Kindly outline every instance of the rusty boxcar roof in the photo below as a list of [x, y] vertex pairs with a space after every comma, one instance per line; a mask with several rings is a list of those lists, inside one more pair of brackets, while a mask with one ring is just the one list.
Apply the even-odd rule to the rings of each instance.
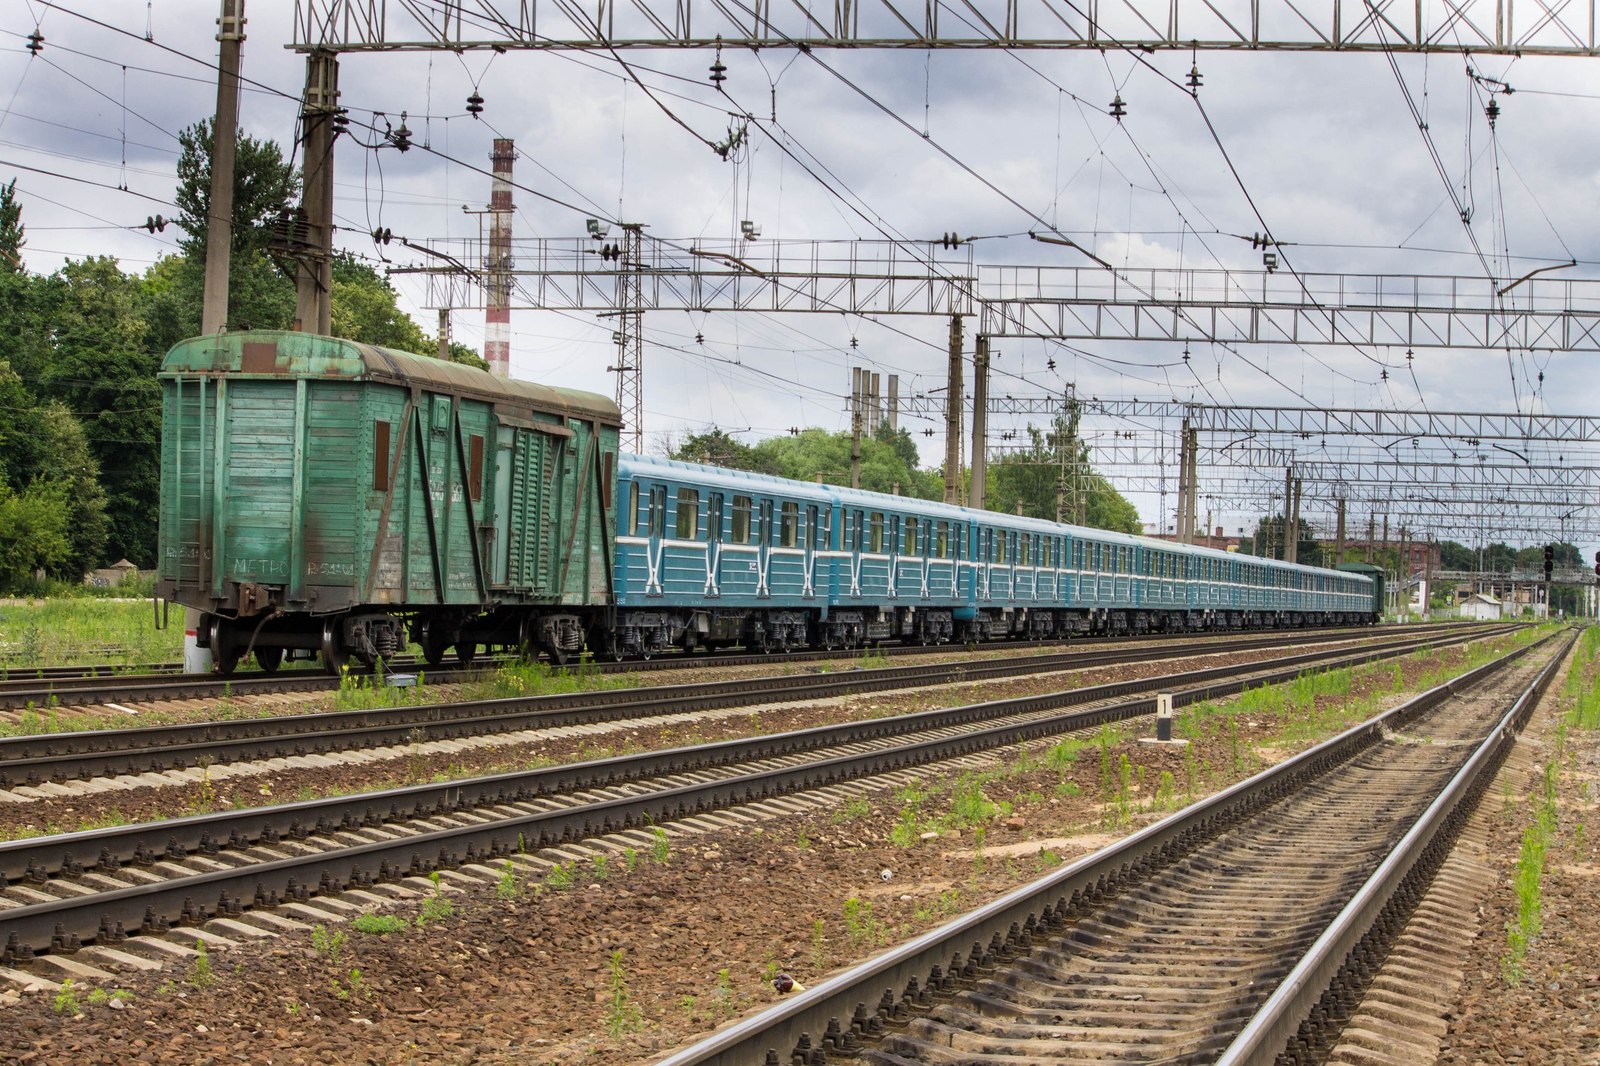
[[327, 336], [287, 331], [237, 331], [179, 341], [164, 357], [161, 375], [214, 374], [332, 378], [387, 381], [402, 386], [416, 385], [562, 415], [600, 420], [613, 425], [620, 425], [619, 409], [610, 398], [594, 393], [496, 377], [487, 372], [461, 364]]

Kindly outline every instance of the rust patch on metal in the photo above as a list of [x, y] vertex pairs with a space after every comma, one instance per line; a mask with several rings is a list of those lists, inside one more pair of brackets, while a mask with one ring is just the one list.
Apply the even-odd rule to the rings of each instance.
[[242, 347], [241, 364], [241, 373], [276, 373], [278, 369], [278, 349], [275, 342], [245, 342]]

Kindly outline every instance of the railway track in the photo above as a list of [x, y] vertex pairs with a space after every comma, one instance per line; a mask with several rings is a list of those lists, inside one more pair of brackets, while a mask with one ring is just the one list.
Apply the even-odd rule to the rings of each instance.
[[[237, 695], [326, 691], [337, 688], [340, 680], [316, 669], [240, 672], [227, 676], [179, 674], [180, 664], [152, 664], [136, 667], [94, 666], [15, 669], [0, 674], [0, 710], [158, 700], [218, 698]], [[678, 653], [648, 660], [632, 660], [616, 663], [587, 662], [582, 669], [603, 674], [667, 671], [716, 665], [801, 663], [842, 659], [841, 652], [820, 650], [788, 653], [720, 652], [711, 655]], [[1071, 641], [1030, 642], [1013, 645], [986, 644], [970, 646], [977, 651], [999, 651], [1009, 648], [1075, 647], [1133, 643], [1142, 646], [1207, 639], [1223, 644], [1236, 640], [1260, 640], [1261, 632], [1245, 634], [1177, 634], [1136, 638], [1078, 638]], [[389, 663], [389, 673], [423, 672], [429, 680], [444, 683], [470, 679], [511, 659], [488, 658], [466, 667], [426, 667], [413, 656], [401, 656]], [[1305, 641], [1352, 638], [1361, 635], [1413, 630], [1417, 627], [1385, 626], [1378, 628], [1274, 631], [1280, 640]], [[892, 658], [948, 654], [961, 648], [950, 645], [894, 645], [872, 650], [872, 654]]]
[[1553, 637], [1479, 668], [1103, 850], [660, 1061], [660, 1065], [863, 1062], [891, 1066], [1052, 1061], [1313, 1062], [1328, 1049], [1468, 813], [1572, 643]]
[[237, 919], [249, 911], [293, 904], [488, 860], [724, 807], [936, 762], [1152, 712], [1153, 696], [1128, 697], [1130, 690], [1172, 690], [1179, 705], [1296, 677], [1314, 660], [1337, 666], [1407, 653], [1416, 640], [1351, 651], [1320, 651], [1242, 668], [1237, 665], [1113, 685], [524, 772], [0, 844], [0, 967], [27, 964], [40, 950], [68, 958], [88, 943], [104, 962], [126, 956], [119, 944], [131, 933], [160, 934], [174, 924]]
[[[1164, 642], [1153, 647], [1114, 646], [1024, 657], [743, 679], [641, 689], [591, 690], [540, 696], [89, 731], [0, 738], [0, 788], [132, 774], [335, 751], [387, 747], [608, 720], [640, 719], [688, 711], [786, 701], [806, 701], [867, 692], [1018, 677], [1025, 675], [1280, 646], [1280, 635], [1261, 635], [1220, 646], [1210, 641]], [[1435, 640], [1454, 641], [1504, 632], [1504, 627], [1403, 632], [1402, 646], [1416, 648]], [[1303, 643], [1349, 643], [1349, 632], [1317, 634]], [[1341, 652], [1311, 653], [1300, 661], [1313, 663]]]

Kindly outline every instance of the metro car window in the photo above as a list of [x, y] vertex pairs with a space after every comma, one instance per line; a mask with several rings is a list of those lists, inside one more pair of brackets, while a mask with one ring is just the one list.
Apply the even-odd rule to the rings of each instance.
[[751, 539], [752, 502], [750, 497], [745, 495], [735, 495], [733, 499], [732, 522], [732, 542], [738, 544], [748, 544]]
[[780, 545], [784, 547], [795, 547], [798, 543], [798, 527], [799, 521], [798, 504], [793, 502], [784, 502], [781, 507], [780, 526]]
[[675, 531], [676, 539], [685, 540], [696, 539], [698, 520], [698, 494], [696, 490], [680, 488], [677, 493]]

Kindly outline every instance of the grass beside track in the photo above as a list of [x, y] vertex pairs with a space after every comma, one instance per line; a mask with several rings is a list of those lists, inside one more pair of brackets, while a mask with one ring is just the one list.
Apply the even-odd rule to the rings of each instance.
[[172, 661], [182, 658], [183, 614], [180, 608], [171, 609], [166, 629], [157, 629], [157, 616], [150, 600], [86, 597], [0, 602], [0, 677], [4, 671], [62, 665], [93, 664], [137, 664]]

